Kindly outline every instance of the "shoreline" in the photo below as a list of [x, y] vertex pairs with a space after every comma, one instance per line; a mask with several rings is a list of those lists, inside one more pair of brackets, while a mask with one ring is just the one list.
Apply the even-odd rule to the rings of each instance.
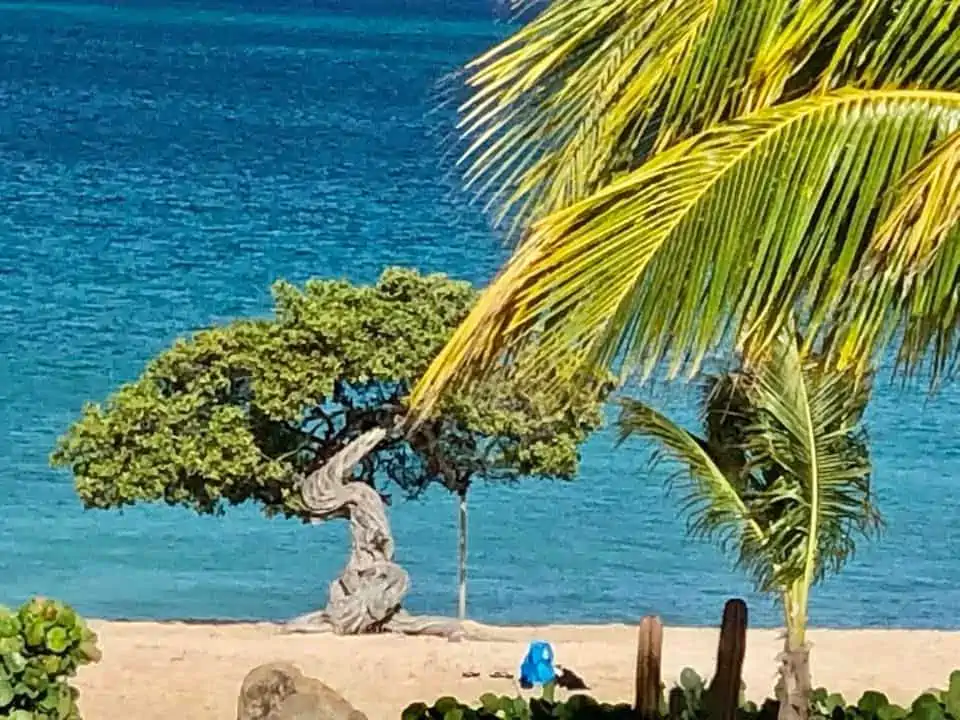
[[[241, 626], [270, 626], [281, 629], [286, 627], [286, 621], [273, 619], [167, 618], [108, 618], [83, 616], [86, 622], [108, 625], [152, 624], [161, 626], [170, 625], [222, 627]], [[612, 621], [589, 621], [534, 623], [513, 623], [485, 622], [468, 617], [467, 622], [472, 622], [492, 629], [501, 630], [505, 632], [535, 630], [539, 628], [556, 629], [566, 628], [589, 629], [618, 628], [637, 628], [639, 624], [639, 617], [636, 623]], [[952, 633], [960, 634], [960, 626], [946, 627], [912, 626], [853, 626], [817, 625], [808, 627], [808, 632], [915, 632]], [[670, 624], [665, 623], [664, 627], [682, 630], [717, 630], [720, 624]], [[784, 632], [784, 625], [755, 625], [751, 624], [749, 630]], [[455, 621], [455, 617], [449, 616], [451, 622]]]
[[[531, 639], [544, 639], [553, 643], [558, 663], [576, 671], [591, 686], [587, 692], [608, 702], [632, 701], [638, 626], [621, 624], [581, 625], [495, 626], [506, 636], [502, 640], [449, 642], [445, 639], [385, 634], [349, 637], [285, 632], [282, 625], [270, 622], [216, 624], [178, 621], [88, 621], [99, 637], [103, 658], [100, 663], [82, 668], [77, 678], [82, 712], [87, 720], [164, 720], [171, 715], [185, 720], [231, 720], [236, 717], [236, 700], [243, 677], [257, 665], [279, 660], [292, 662], [337, 690], [373, 720], [398, 720], [402, 709], [414, 701], [432, 702], [445, 694], [473, 702], [484, 692], [516, 695], [514, 680], [489, 678], [491, 672], [515, 673]], [[823, 685], [855, 702], [864, 690], [875, 689], [886, 693], [893, 702], [908, 702], [925, 689], [946, 686], [950, 672], [960, 665], [960, 631], [820, 628], [809, 631], [814, 686]], [[667, 626], [664, 631], [663, 680], [669, 687], [687, 665], [708, 678], [713, 673], [718, 628]], [[776, 657], [782, 645], [779, 629], [750, 629], [744, 671], [748, 698], [759, 700], [771, 694], [776, 680]], [[479, 673], [480, 677], [465, 677], [463, 673]]]

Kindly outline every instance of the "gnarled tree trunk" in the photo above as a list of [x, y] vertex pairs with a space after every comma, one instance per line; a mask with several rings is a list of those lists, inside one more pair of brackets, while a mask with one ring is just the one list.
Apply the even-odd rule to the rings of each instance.
[[300, 488], [304, 502], [316, 523], [336, 518], [345, 518], [349, 521], [352, 541], [349, 559], [341, 574], [330, 586], [328, 604], [324, 610], [298, 617], [288, 624], [289, 629], [302, 632], [333, 632], [346, 635], [388, 631], [409, 634], [426, 634], [458, 639], [494, 639], [481, 626], [445, 618], [412, 616], [400, 609], [409, 587], [409, 576], [394, 560], [394, 541], [382, 498], [369, 484], [352, 480], [353, 468], [387, 436], [387, 429], [375, 428], [354, 439], [323, 466], [302, 480]]
[[379, 631], [398, 611], [409, 586], [408, 574], [393, 561], [394, 543], [382, 500], [376, 491], [365, 483], [351, 481], [353, 468], [384, 439], [387, 433], [384, 428], [376, 428], [355, 439], [323, 466], [304, 479], [301, 485], [302, 497], [315, 523], [345, 516], [351, 526], [351, 552], [347, 563], [340, 576], [330, 586], [327, 608], [311, 619], [329, 625], [337, 634], [355, 634]]

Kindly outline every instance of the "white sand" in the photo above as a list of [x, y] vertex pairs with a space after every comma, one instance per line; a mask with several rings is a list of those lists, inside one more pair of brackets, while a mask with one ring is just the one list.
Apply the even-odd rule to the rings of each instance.
[[[81, 707], [85, 720], [230, 720], [235, 717], [237, 692], [246, 673], [256, 665], [275, 660], [288, 660], [340, 691], [373, 720], [397, 720], [402, 709], [415, 700], [430, 702], [446, 693], [469, 701], [488, 691], [514, 694], [514, 681], [488, 678], [494, 670], [515, 673], [531, 639], [546, 639], [554, 644], [558, 662], [577, 671], [591, 687], [591, 694], [608, 701], [631, 701], [636, 648], [636, 627], [621, 626], [553, 626], [503, 629], [510, 641], [450, 643], [442, 639], [401, 637], [388, 635], [348, 638], [325, 635], [289, 635], [270, 624], [213, 626], [172, 623], [121, 623], [92, 621], [91, 625], [99, 635], [104, 660], [80, 671]], [[960, 666], [960, 632], [881, 630], [815, 630], [811, 632], [814, 681], [855, 700], [864, 689], [881, 689], [894, 700], [907, 701], [926, 688], [944, 686], [951, 671]], [[712, 674], [718, 632], [714, 629], [667, 628], [664, 639], [664, 680], [669, 686], [685, 665], [705, 675]], [[760, 699], [770, 693], [775, 681], [775, 659], [782, 643], [776, 630], [750, 630], [744, 676], [750, 697]], [[480, 671], [480, 678], [463, 678], [463, 671]]]

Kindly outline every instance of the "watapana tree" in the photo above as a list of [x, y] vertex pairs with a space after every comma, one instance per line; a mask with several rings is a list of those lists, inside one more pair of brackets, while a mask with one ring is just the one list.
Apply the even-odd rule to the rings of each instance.
[[869, 395], [870, 382], [849, 371], [838, 371], [825, 365], [821, 358], [801, 358], [799, 341], [793, 332], [780, 333], [767, 357], [760, 364], [705, 378], [701, 407], [702, 436], [694, 435], [642, 401], [625, 400], [619, 422], [621, 441], [634, 435], [654, 440], [659, 446], [655, 458], [670, 458], [684, 467], [672, 476], [672, 487], [680, 496], [691, 534], [715, 540], [754, 580], [758, 590], [776, 595], [784, 611], [786, 638], [777, 691], [781, 718], [806, 719], [812, 690], [806, 633], [811, 587], [829, 572], [838, 572], [854, 552], [856, 537], [878, 531], [881, 521], [871, 491], [871, 467], [863, 418]]
[[[300, 620], [345, 634], [380, 630], [454, 632], [457, 625], [412, 618], [399, 610], [408, 586], [407, 574], [394, 561], [394, 542], [383, 504], [390, 486], [414, 497], [436, 482], [464, 501], [472, 481], [512, 481], [528, 475], [571, 479], [577, 470], [579, 445], [601, 421], [604, 388], [578, 388], [563, 411], [552, 411], [538, 394], [495, 379], [464, 395], [450, 395], [437, 416], [408, 435], [396, 431], [396, 419], [405, 416], [408, 390], [468, 311], [477, 293], [468, 283], [403, 269], [388, 269], [372, 287], [331, 280], [310, 280], [302, 290], [284, 281], [274, 285], [274, 317], [236, 321], [182, 338], [151, 361], [138, 379], [123, 386], [103, 404], [88, 404], [53, 452], [53, 464], [73, 470], [80, 499], [88, 508], [116, 508], [143, 502], [165, 502], [209, 515], [249, 500], [260, 504], [265, 512], [313, 522], [344, 517], [350, 521], [353, 547], [347, 566], [331, 586], [327, 608]], [[461, 513], [461, 602], [465, 603], [465, 511]]]

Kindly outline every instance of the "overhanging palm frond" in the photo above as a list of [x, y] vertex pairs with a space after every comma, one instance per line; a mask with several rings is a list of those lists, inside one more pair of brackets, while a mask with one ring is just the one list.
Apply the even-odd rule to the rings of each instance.
[[902, 88], [919, 87], [930, 89], [960, 89], [960, 8], [954, 0], [862, 0], [857, 13], [845, 28], [821, 82], [823, 87], [832, 88], [850, 84], [873, 88], [897, 86]]
[[462, 165], [468, 188], [484, 201], [499, 223], [511, 216], [513, 230], [589, 195], [620, 172], [631, 169], [650, 156], [717, 124], [797, 97], [821, 87], [960, 89], [960, 9], [952, 0], [624, 0], [556, 0], [527, 25], [467, 66], [467, 86], [472, 96], [461, 106]]
[[672, 485], [679, 493], [683, 509], [688, 517], [688, 528], [691, 534], [717, 541], [725, 551], [736, 549], [738, 565], [758, 578], [758, 582], [766, 583], [770, 572], [770, 565], [764, 556], [767, 539], [766, 533], [752, 516], [735, 478], [724, 473], [707, 446], [706, 441], [691, 434], [648, 405], [636, 400], [623, 400], [619, 421], [620, 443], [634, 435], [654, 440], [660, 445], [662, 454], [685, 467], [672, 476]]
[[627, 124], [647, 124], [652, 114], [637, 116], [628, 111], [662, 95], [669, 83], [669, 72], [710, 16], [713, 0], [679, 3], [668, 0], [558, 0], [511, 37], [466, 66], [472, 95], [461, 108], [460, 128], [465, 146], [460, 160], [468, 189], [498, 209], [497, 222], [514, 213], [519, 224], [530, 215], [558, 208], [590, 191], [613, 168]]
[[897, 260], [919, 265], [925, 264], [960, 220], [960, 132], [954, 132], [928, 154], [901, 182], [896, 189], [898, 202], [876, 234], [871, 249], [878, 263], [884, 263], [886, 256], [892, 254]]
[[[587, 198], [540, 221], [417, 385], [413, 399], [418, 412], [427, 412], [447, 385], [469, 384], [509, 352], [536, 347], [521, 370], [533, 383], [542, 370], [560, 377], [611, 366], [649, 376], [664, 357], [670, 359], [669, 375], [697, 371], [707, 353], [733, 338], [747, 350], [767, 348], [789, 315], [800, 307], [810, 337], [830, 329], [852, 278], [864, 271], [870, 238], [896, 202], [890, 191], [931, 148], [960, 128], [960, 93], [920, 91], [863, 91], [850, 89], [776, 106], [705, 132], [674, 147]], [[916, 269], [906, 266], [887, 270], [901, 277]]]
[[[853, 16], [856, 1], [838, 2], [834, 0], [807, 0], [797, 3], [788, 3], [780, 16], [786, 20], [780, 27], [773, 27], [759, 42], [751, 64], [746, 90], [742, 96], [737, 114], [742, 115], [767, 107], [782, 99], [789, 82], [799, 84], [801, 90], [809, 85], [816, 76], [818, 68], [810, 60], [824, 44]], [[808, 76], [797, 81], [797, 76], [803, 72]]]
[[496, 211], [497, 223], [513, 216], [513, 228], [582, 199], [620, 172], [636, 166], [644, 157], [740, 113], [755, 111], [781, 100], [787, 83], [800, 75], [812, 87], [824, 63], [809, 63], [815, 49], [854, 16], [855, 0], [696, 0], [557, 0], [526, 26], [467, 66], [470, 97], [461, 108], [462, 157], [467, 187]]
[[[806, 589], [829, 570], [838, 570], [853, 552], [855, 533], [868, 533], [878, 526], [879, 517], [873, 505], [870, 490], [870, 463], [860, 422], [869, 397], [869, 384], [852, 373], [829, 369], [814, 360], [803, 360], [795, 335], [786, 329], [755, 368], [747, 393], [756, 420], [747, 434], [746, 449], [753, 467], [776, 470], [776, 480], [763, 492], [763, 502], [774, 509], [775, 520], [768, 525], [771, 545], [777, 552], [775, 584], [786, 588], [800, 580]], [[798, 600], [806, 607], [805, 591]]]
[[[956, 349], [949, 340], [957, 323], [960, 310], [960, 192], [960, 134], [958, 130], [937, 146], [893, 189], [896, 203], [874, 236], [866, 256], [867, 270], [855, 283], [841, 323], [845, 326], [846, 346], [836, 349], [841, 366], [863, 362], [872, 347], [885, 344], [896, 327], [907, 327], [900, 354], [903, 360], [915, 362], [927, 355], [933, 355], [932, 377], [937, 378], [944, 372], [946, 363], [955, 355]], [[930, 350], [929, 345], [938, 341], [941, 347]]]
[[[796, 53], [782, 54], [774, 63], [771, 51], [774, 44], [786, 38], [782, 31], [797, 4], [791, 0], [714, 0], [708, 21], [700, 28], [688, 50], [669, 70], [667, 76], [672, 84], [664, 98], [662, 107], [638, 106], [638, 110], [654, 111], [661, 115], [654, 149], [660, 152], [680, 140], [726, 119], [732, 115], [751, 111], [763, 106], [750, 78], [757, 79], [760, 68], [770, 69], [774, 66], [791, 65], [788, 74], [795, 70]], [[772, 93], [762, 93], [763, 103], [770, 102], [778, 97]]]

